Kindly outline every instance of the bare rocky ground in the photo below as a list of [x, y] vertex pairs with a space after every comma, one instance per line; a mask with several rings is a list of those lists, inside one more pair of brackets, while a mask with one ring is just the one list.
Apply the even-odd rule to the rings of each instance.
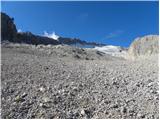
[[2, 45], [2, 53], [1, 89], [2, 93], [1, 98], [2, 105], [1, 116], [3, 118], [155, 118], [159, 119], [159, 112], [158, 76], [158, 56], [154, 56], [147, 59], [142, 59], [134, 61], [126, 60], [118, 58], [114, 58], [95, 51], [90, 51], [62, 46], [45, 46], [9, 45]]

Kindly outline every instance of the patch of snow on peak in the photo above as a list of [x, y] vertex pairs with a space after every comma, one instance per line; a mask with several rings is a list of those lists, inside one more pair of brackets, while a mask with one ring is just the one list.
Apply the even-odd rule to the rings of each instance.
[[53, 40], [58, 40], [59, 36], [54, 33], [56, 32], [52, 32], [50, 35], [48, 32], [44, 31], [44, 36], [50, 38], [55, 39]]
[[127, 53], [128, 52], [121, 47], [119, 46], [106, 45], [108, 46], [97, 47], [93, 48], [95, 49], [106, 54], [107, 54], [118, 57], [125, 57], [125, 56]]
[[115, 46], [109, 45], [108, 46], [96, 47], [94, 48], [100, 51], [107, 52], [107, 53], [110, 52], [119, 52], [120, 51], [120, 47], [119, 46]]

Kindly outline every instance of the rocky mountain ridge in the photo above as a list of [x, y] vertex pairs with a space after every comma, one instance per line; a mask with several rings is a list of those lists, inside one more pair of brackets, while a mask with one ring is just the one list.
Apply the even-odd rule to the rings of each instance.
[[83, 45], [100, 46], [104, 45], [105, 44], [100, 44], [93, 42], [88, 42], [75, 38], [72, 39], [72, 38], [59, 37], [58, 40], [48, 37], [44, 36], [35, 35], [30, 32], [17, 32], [17, 29], [15, 24], [14, 23], [14, 19], [9, 17], [8, 15], [2, 12], [1, 12], [2, 33], [2, 41], [6, 41], [7, 40], [11, 42], [18, 43], [23, 43], [36, 45], [41, 44], [47, 45], [49, 44], [54, 45], [61, 44], [74, 45], [76, 46], [78, 44]]

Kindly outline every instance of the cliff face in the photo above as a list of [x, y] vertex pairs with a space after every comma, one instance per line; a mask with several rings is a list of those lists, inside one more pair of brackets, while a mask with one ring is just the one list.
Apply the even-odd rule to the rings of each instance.
[[4, 13], [1, 13], [1, 32], [2, 34], [1, 35], [2, 39], [0, 40], [9, 40], [13, 42], [15, 37], [16, 37], [17, 30], [15, 24], [14, 23], [14, 19], [9, 17], [9, 16]]
[[128, 52], [128, 57], [132, 59], [135, 59], [139, 57], [146, 57], [154, 55], [159, 53], [159, 36], [157, 35], [148, 35], [140, 38], [136, 38], [130, 46]]

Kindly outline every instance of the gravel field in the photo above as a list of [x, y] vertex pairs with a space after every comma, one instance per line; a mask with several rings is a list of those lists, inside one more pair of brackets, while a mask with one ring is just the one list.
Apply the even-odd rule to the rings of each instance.
[[[92, 51], [93, 52], [86, 52], [83, 50], [79, 53], [76, 51], [75, 55], [70, 54], [69, 50], [67, 49], [62, 50], [63, 47], [48, 48], [41, 46], [36, 47], [32, 46], [27, 47], [21, 46], [6, 46], [2, 46], [2, 53], [1, 89], [2, 93], [1, 98], [1, 104], [2, 108], [1, 113], [2, 118], [44, 118], [92, 118], [140, 118], [159, 118], [159, 111], [158, 74], [158, 56], [153, 56], [147, 59], [141, 59], [134, 61], [116, 58]], [[53, 52], [58, 51], [60, 52]]]

